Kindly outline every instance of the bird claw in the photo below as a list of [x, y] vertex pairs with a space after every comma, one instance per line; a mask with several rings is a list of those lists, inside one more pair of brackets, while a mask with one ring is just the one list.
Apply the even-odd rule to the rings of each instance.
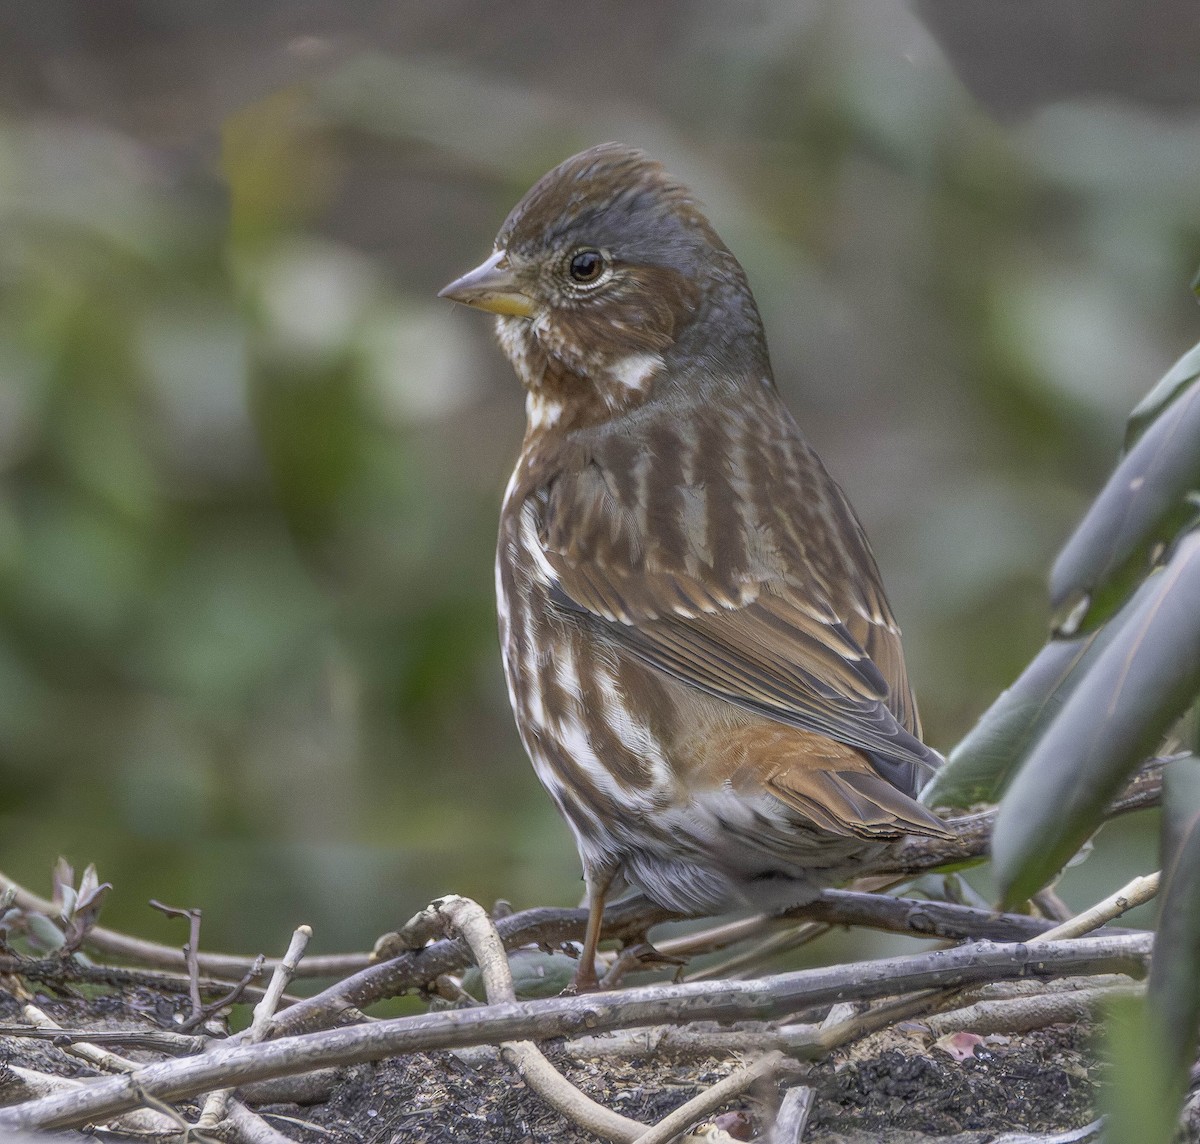
[[661, 953], [647, 939], [622, 947], [612, 965], [598, 985], [602, 989], [614, 989], [629, 972], [640, 972], [666, 968], [677, 968], [686, 964], [686, 960]]

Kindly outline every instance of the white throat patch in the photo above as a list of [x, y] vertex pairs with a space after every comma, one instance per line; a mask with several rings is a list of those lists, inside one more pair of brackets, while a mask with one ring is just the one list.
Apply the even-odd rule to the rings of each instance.
[[642, 352], [631, 354], [615, 362], [608, 372], [610, 378], [628, 390], [641, 392], [646, 388], [652, 378], [664, 365], [662, 357], [658, 354]]
[[526, 407], [527, 421], [530, 428], [543, 429], [552, 427], [558, 423], [563, 413], [563, 405], [561, 401], [548, 397], [536, 390], [529, 390], [526, 396]]

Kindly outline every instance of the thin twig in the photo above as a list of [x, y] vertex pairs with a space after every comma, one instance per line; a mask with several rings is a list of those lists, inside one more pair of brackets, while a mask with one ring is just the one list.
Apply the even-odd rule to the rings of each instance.
[[[1158, 891], [1158, 873], [1135, 879], [1119, 891], [1075, 917], [1052, 927], [1026, 941], [1025, 945], [1037, 947], [1056, 941], [1076, 938], [1101, 926], [1136, 905], [1151, 898]], [[1070, 1014], [1079, 1012], [1078, 1006], [1072, 1010], [1068, 1005], [1042, 1006], [1031, 1002], [1009, 1012], [1004, 1016], [1011, 1021], [1034, 1021], [1029, 1027], [1040, 1027], [1054, 1022], [1050, 1015], [1062, 1012], [1069, 1015], [1058, 1019], [1071, 1019]], [[959, 1012], [965, 1011], [966, 991], [959, 987], [953, 989], [935, 991], [936, 1001], [930, 1008], [946, 1012], [952, 1004], [959, 1006]], [[998, 1019], [995, 1010], [990, 1008], [977, 1010], [973, 1018], [981, 1022]]]
[[[143, 939], [101, 926], [94, 926], [88, 930], [84, 944], [88, 948], [153, 968], [187, 971], [186, 960], [179, 948]], [[297, 977], [341, 977], [364, 968], [370, 961], [368, 953], [352, 953], [306, 957]], [[216, 953], [197, 953], [199, 971], [213, 978], [223, 979], [223, 983], [236, 981], [252, 967], [258, 955], [231, 955]], [[43, 914], [52, 918], [59, 916], [59, 908], [51, 901], [35, 894], [0, 871], [0, 895], [11, 890], [14, 904], [27, 912]], [[267, 959], [266, 969], [273, 970], [277, 960]]]
[[[112, 1072], [135, 1072], [138, 1066], [129, 1060], [87, 1041], [73, 1041], [60, 1046], [65, 1052], [102, 1070]], [[22, 1015], [34, 1028], [44, 1032], [62, 1032], [61, 1026], [33, 1003], [26, 1003], [22, 1009]]]
[[[954, 837], [949, 840], [911, 836], [881, 855], [879, 871], [912, 877], [951, 863], [969, 862], [984, 857], [989, 846], [997, 812], [995, 808], [980, 813], [948, 821], [946, 825], [954, 831]], [[1156, 757], [1143, 764], [1118, 797], [1109, 807], [1105, 816], [1109, 818], [1159, 805], [1161, 801], [1163, 767], [1169, 759]]]
[[[808, 916], [829, 925], [861, 925], [908, 934], [946, 939], [969, 937], [1009, 940], [1026, 939], [1050, 927], [1045, 920], [998, 913], [955, 904], [829, 889], [807, 904], [778, 916], [782, 919], [799, 919]], [[442, 940], [363, 970], [294, 1005], [276, 1020], [278, 1034], [308, 1031], [340, 1023], [346, 1010], [364, 1008], [377, 1001], [426, 986], [442, 974], [459, 973], [471, 963], [470, 951], [461, 940]], [[533, 943], [554, 945], [583, 937], [587, 911], [540, 908], [514, 914], [496, 921], [496, 928], [506, 949]], [[637, 938], [654, 924], [680, 918], [636, 896], [613, 905], [605, 914], [605, 937], [626, 940]], [[726, 937], [730, 943], [782, 921], [771, 921], [759, 915], [693, 935], [655, 943], [660, 952], [671, 957], [720, 948]]]
[[206, 1130], [233, 1144], [295, 1144], [292, 1139], [269, 1124], [259, 1115], [249, 1109], [238, 1100], [231, 1100], [222, 1123]]
[[865, 926], [909, 935], [955, 941], [964, 939], [1002, 941], [1025, 940], [1050, 928], [1053, 923], [1026, 915], [1000, 912], [956, 903], [843, 890], [822, 892], [813, 902], [797, 907], [778, 916], [823, 923], [832, 926]]
[[1074, 913], [1052, 886], [1047, 886], [1033, 895], [1030, 900], [1043, 917], [1055, 923], [1062, 922], [1070, 919]]
[[827, 933], [831, 927], [822, 923], [806, 922], [798, 925], [793, 924], [787, 931], [767, 936], [748, 949], [732, 955], [704, 968], [686, 975], [683, 980], [696, 981], [730, 977], [745, 977], [760, 968], [772, 958], [803, 945]]
[[[250, 983], [261, 976], [265, 959], [262, 955], [258, 955], [243, 977], [223, 994], [207, 1004], [180, 1025], [181, 1031], [188, 1031], [201, 1026], [213, 1015], [247, 997], [249, 1000]], [[258, 1003], [262, 1002], [262, 995], [258, 996]]]
[[[294, 932], [284, 957], [276, 967], [263, 997], [254, 1010], [251, 1025], [242, 1039], [248, 1043], [259, 1043], [266, 1037], [281, 997], [289, 984], [312, 936], [312, 928], [302, 924]], [[195, 1128], [202, 1132], [215, 1128], [229, 1110], [233, 1094], [233, 1088], [221, 1088], [209, 1093]], [[268, 1132], [276, 1133], [268, 1125], [262, 1125]]]
[[192, 1019], [198, 1022], [202, 1017], [203, 1004], [200, 993], [199, 982], [200, 977], [199, 960], [200, 932], [203, 912], [197, 908], [182, 908], [170, 906], [155, 899], [149, 899], [150, 907], [159, 911], [169, 918], [186, 918], [189, 923], [189, 939], [182, 949], [190, 985], [190, 997], [192, 1004]]
[[867, 1000], [939, 987], [960, 987], [1014, 978], [1050, 978], [1106, 971], [1143, 976], [1153, 937], [1138, 935], [1092, 937], [1039, 945], [980, 943], [903, 957], [798, 971], [750, 981], [643, 986], [612, 995], [562, 997], [397, 1018], [253, 1044], [216, 1048], [198, 1057], [153, 1063], [131, 1076], [101, 1080], [81, 1093], [43, 1099], [0, 1111], [0, 1127], [57, 1127], [96, 1121], [136, 1104], [139, 1088], [167, 1099], [329, 1065], [358, 1063], [394, 1054], [525, 1039], [541, 1039], [653, 1024], [776, 1018], [808, 1007], [855, 999]]
[[[374, 1002], [422, 988], [444, 974], [460, 972], [473, 962], [469, 947], [463, 939], [446, 939], [367, 968], [290, 1007], [276, 1018], [275, 1035], [285, 1035], [325, 1028], [342, 1022], [348, 1012], [365, 1008]], [[543, 908], [527, 910], [496, 921], [496, 929], [506, 949], [529, 944], [559, 945], [563, 942], [582, 939], [586, 925], [587, 911]], [[634, 897], [617, 903], [605, 912], [605, 937], [630, 940], [641, 936], [649, 926], [681, 916], [666, 912], [643, 898]]]
[[1032, 944], [1081, 936], [1101, 926], [1131, 909], [1152, 899], [1158, 893], [1160, 881], [1160, 871], [1149, 875], [1137, 877], [1113, 894], [1079, 914], [1028, 940], [1026, 944]]
[[[501, 1055], [539, 1096], [575, 1124], [589, 1132], [622, 1144], [642, 1139], [647, 1126], [613, 1111], [592, 1100], [567, 1080], [531, 1041], [507, 1041], [500, 1044]], [[481, 906], [468, 898], [452, 895], [435, 901], [431, 908], [444, 917], [466, 939], [475, 955], [489, 1003], [514, 1002], [516, 998], [507, 957], [492, 920]]]
[[[89, 965], [72, 958], [65, 959], [54, 957], [38, 959], [0, 955], [0, 973], [8, 973], [29, 980], [54, 985], [68, 984], [81, 982], [126, 987], [143, 987], [167, 994], [189, 995], [191, 983], [187, 977], [148, 969], [101, 965]], [[230, 982], [201, 979], [200, 984], [202, 994], [224, 998], [229, 994]], [[250, 986], [243, 991], [249, 1000], [261, 999], [262, 991]]]

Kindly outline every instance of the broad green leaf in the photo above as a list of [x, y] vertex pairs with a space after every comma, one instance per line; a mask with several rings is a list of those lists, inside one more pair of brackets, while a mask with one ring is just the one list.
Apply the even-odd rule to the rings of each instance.
[[1085, 637], [1072, 640], [1052, 640], [1043, 647], [1010, 688], [1003, 692], [951, 752], [945, 765], [935, 775], [921, 796], [926, 805], [958, 808], [997, 801], [1032, 744], [1058, 712], [1110, 636], [1111, 624]]
[[994, 868], [1006, 903], [1021, 902], [1048, 882], [1100, 824], [1105, 807], [1140, 761], [1156, 748], [1168, 727], [1181, 716], [1200, 690], [1200, 531], [1185, 535], [1168, 563], [1145, 581], [1114, 622], [1121, 625], [1034, 747], [1006, 793], [998, 815], [992, 846]]
[[[574, 960], [561, 954], [553, 955], [540, 950], [520, 949], [510, 952], [508, 958], [516, 996], [520, 1000], [552, 997], [561, 994], [571, 982], [576, 965]], [[463, 975], [463, 986], [466, 991], [481, 1000], [485, 1000], [482, 977], [478, 969], [472, 966]]]
[[1200, 758], [1190, 756], [1173, 762], [1165, 769], [1164, 782], [1162, 853], [1163, 883], [1158, 928], [1148, 990], [1148, 1016], [1162, 1050], [1162, 1063], [1170, 1081], [1169, 1094], [1173, 1107], [1178, 1107], [1197, 1048], [1197, 1027], [1200, 1022], [1200, 976], [1196, 975], [1200, 958]]
[[1170, 1144], [1175, 1138], [1178, 1102], [1171, 1091], [1164, 1063], [1163, 1049], [1152, 1027], [1145, 997], [1128, 996], [1114, 999], [1105, 1007], [1104, 1056], [1111, 1067], [1108, 1080], [1101, 1090], [1099, 1102], [1105, 1118], [1104, 1144]]
[[1055, 562], [1050, 579], [1051, 603], [1061, 630], [1066, 636], [1103, 622], [1119, 607], [1131, 588], [1151, 565], [1159, 549], [1196, 515], [1197, 507], [1190, 495], [1200, 488], [1200, 385], [1193, 381], [1143, 433], [1120, 463]]
[[1128, 452], [1145, 431], [1182, 392], [1193, 381], [1200, 377], [1200, 344], [1197, 344], [1180, 358], [1163, 377], [1135, 407], [1128, 418], [1124, 448]]

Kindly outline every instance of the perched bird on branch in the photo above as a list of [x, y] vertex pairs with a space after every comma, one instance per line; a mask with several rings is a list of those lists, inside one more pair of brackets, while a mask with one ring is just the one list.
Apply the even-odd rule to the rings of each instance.
[[506, 218], [487, 261], [445, 288], [441, 295], [496, 314], [498, 338], [526, 390], [527, 430], [503, 503], [496, 568], [500, 630], [508, 688], [521, 737], [540, 779], [575, 834], [588, 889], [590, 918], [575, 987], [596, 987], [595, 954], [606, 895], [632, 882], [666, 909], [712, 914], [744, 903], [767, 909], [796, 903], [861, 871], [886, 841], [908, 834], [943, 836], [946, 827], [915, 796], [941, 758], [923, 742], [896, 627], [862, 526], [777, 394], [759, 313], [744, 272], [684, 188], [641, 151], [607, 143], [570, 158], [540, 179]]

